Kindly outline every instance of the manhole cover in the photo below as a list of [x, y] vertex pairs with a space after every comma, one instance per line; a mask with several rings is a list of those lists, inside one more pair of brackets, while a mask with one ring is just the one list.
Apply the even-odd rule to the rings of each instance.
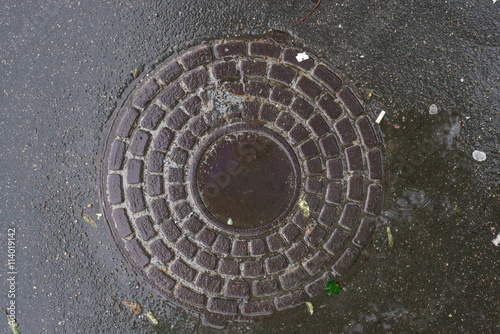
[[[216, 40], [196, 47], [164, 61], [142, 79], [113, 114], [102, 151], [100, 170], [100, 194], [106, 219], [113, 237], [127, 261], [166, 299], [202, 316], [204, 325], [223, 328], [228, 321], [248, 321], [268, 317], [300, 305], [321, 293], [329, 279], [346, 274], [370, 239], [383, 196], [383, 144], [379, 130], [343, 76], [322, 60], [307, 52], [309, 59], [299, 62], [296, 57], [302, 50], [261, 39]], [[307, 203], [311, 214], [307, 217], [298, 203]]]

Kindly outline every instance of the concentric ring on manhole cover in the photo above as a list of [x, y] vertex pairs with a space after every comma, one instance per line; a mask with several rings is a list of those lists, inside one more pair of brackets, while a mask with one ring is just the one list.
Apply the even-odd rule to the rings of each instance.
[[[212, 41], [165, 60], [128, 92], [112, 116], [102, 149], [99, 182], [101, 201], [110, 232], [127, 261], [166, 299], [202, 316], [203, 324], [223, 328], [228, 321], [251, 321], [293, 308], [320, 294], [329, 280], [346, 273], [369, 241], [380, 209], [385, 181], [383, 147], [381, 132], [344, 77], [325, 62], [308, 52], [309, 59], [299, 62], [296, 57], [301, 50], [291, 46], [278, 45], [263, 39], [234, 39]], [[306, 201], [312, 213], [307, 218], [299, 206], [299, 201]]]

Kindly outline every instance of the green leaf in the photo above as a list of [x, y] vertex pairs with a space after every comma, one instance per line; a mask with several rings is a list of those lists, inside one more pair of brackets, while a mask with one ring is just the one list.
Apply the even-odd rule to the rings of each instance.
[[342, 287], [334, 280], [330, 280], [326, 285], [325, 292], [329, 295], [336, 295], [340, 293], [342, 289]]

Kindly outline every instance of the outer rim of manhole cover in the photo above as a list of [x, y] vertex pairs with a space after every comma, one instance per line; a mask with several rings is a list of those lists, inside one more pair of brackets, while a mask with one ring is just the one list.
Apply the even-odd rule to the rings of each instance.
[[[328, 280], [345, 275], [369, 242], [376, 224], [387, 185], [387, 165], [382, 135], [369, 110], [363, 105], [355, 88], [331, 64], [307, 51], [308, 59], [298, 63], [296, 55], [305, 49], [276, 42], [275, 38], [248, 37], [213, 40], [167, 58], [129, 85], [111, 117], [102, 142], [99, 167], [99, 197], [108, 230], [127, 263], [161, 296], [170, 302], [202, 317], [203, 324], [221, 329], [228, 321], [247, 322], [289, 313], [305, 302], [321, 294]], [[212, 135], [226, 127], [260, 127], [287, 143], [300, 163], [300, 191], [293, 209], [282, 219], [249, 231], [221, 227], [203, 213], [193, 196], [190, 175], [194, 158]], [[299, 207], [298, 200], [307, 202], [312, 213], [308, 218]]]

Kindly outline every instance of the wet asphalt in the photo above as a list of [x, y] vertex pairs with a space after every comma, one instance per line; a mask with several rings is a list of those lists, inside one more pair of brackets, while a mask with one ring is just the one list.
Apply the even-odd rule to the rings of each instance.
[[[3, 146], [0, 150], [0, 213], [1, 219], [0, 240], [0, 307], [8, 307], [7, 229], [16, 228], [16, 315], [22, 333], [381, 333], [492, 333], [499, 330], [499, 249], [492, 241], [500, 232], [500, 146], [500, 103], [499, 92], [500, 66], [500, 1], [323, 1], [315, 12], [294, 28], [289, 27], [312, 9], [316, 1], [105, 1], [95, 2], [64, 0], [21, 1], [5, 0], [0, 4], [0, 134]], [[314, 301], [314, 315], [309, 315], [305, 306], [289, 317], [251, 324], [235, 324], [222, 331], [203, 327], [198, 319], [156, 297], [125, 264], [99, 216], [97, 181], [98, 154], [104, 129], [122, 92], [133, 80], [132, 71], [149, 71], [157, 60], [207, 40], [229, 36], [262, 35], [273, 29], [290, 33], [295, 43], [328, 60], [357, 86], [370, 110], [388, 112], [381, 123], [391, 168], [390, 185], [375, 236], [347, 277], [342, 277], [343, 290], [339, 295], [322, 297]], [[121, 302], [135, 300], [156, 315], [160, 325], [153, 326], [144, 315], [133, 315]], [[471, 157], [474, 150], [486, 152], [487, 160], [480, 162]], [[394, 246], [389, 248], [386, 227], [390, 226], [394, 237]], [[6, 319], [0, 317], [0, 331], [9, 332]], [[97, 224], [97, 228], [85, 221], [81, 214], [90, 216]], [[438, 114], [429, 114], [431, 104], [438, 106]]]

